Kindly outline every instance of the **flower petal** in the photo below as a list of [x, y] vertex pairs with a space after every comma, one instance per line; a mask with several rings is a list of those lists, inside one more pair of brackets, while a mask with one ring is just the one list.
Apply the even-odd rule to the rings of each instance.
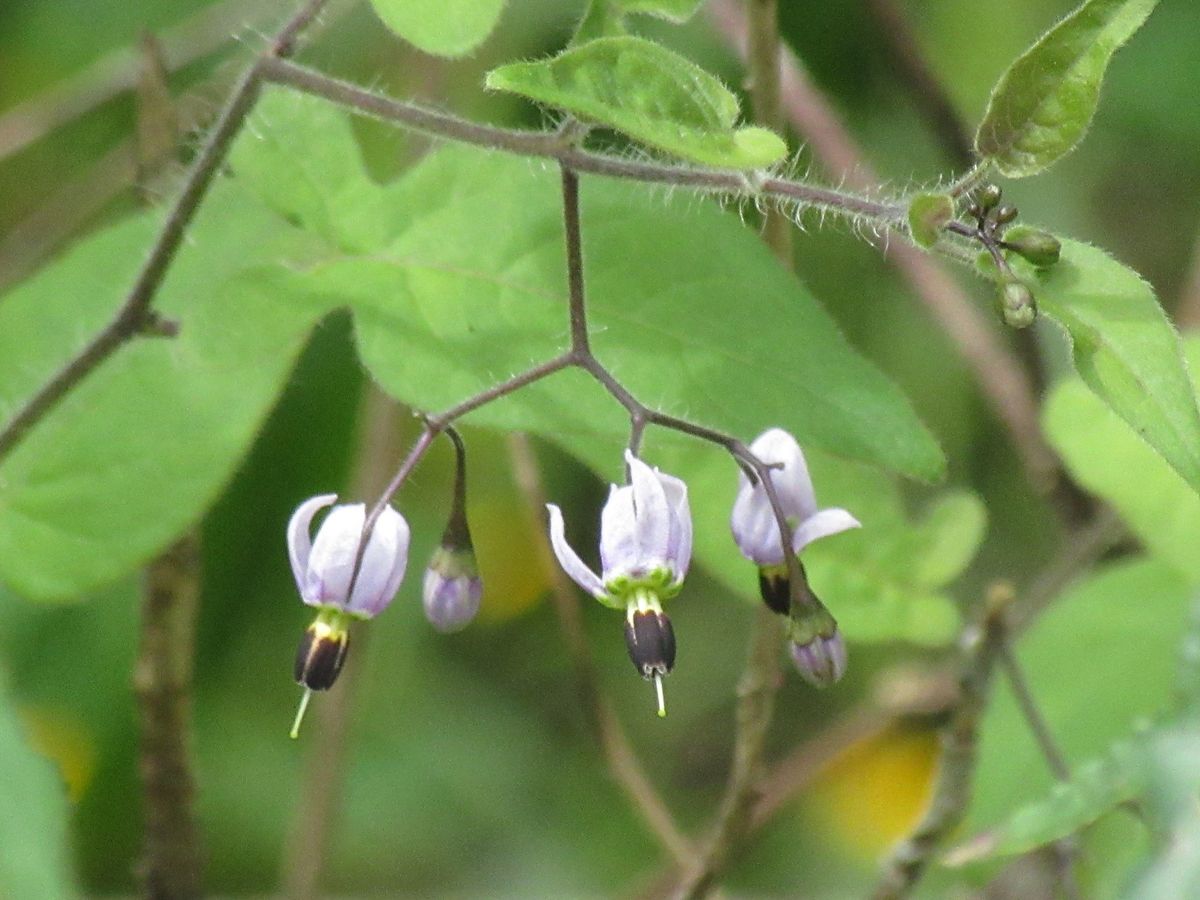
[[760, 435], [751, 445], [750, 450], [766, 464], [782, 464], [780, 468], [771, 469], [771, 477], [785, 515], [790, 520], [800, 521], [813, 515], [818, 511], [812, 482], [802, 450], [792, 435], [780, 428], [772, 428]]
[[373, 618], [391, 602], [398, 590], [406, 569], [410, 531], [404, 517], [389, 505], [383, 511], [374, 525], [351, 596], [346, 606], [348, 612]]
[[633, 487], [612, 485], [608, 499], [601, 513], [600, 542], [600, 555], [603, 581], [607, 582], [616, 575], [628, 573], [641, 564], [641, 554], [637, 537]]
[[567, 542], [565, 536], [565, 525], [560, 508], [553, 504], [547, 504], [550, 518], [549, 530], [552, 547], [557, 558], [564, 571], [583, 589], [598, 598], [603, 598], [606, 594], [601, 580], [579, 557]]
[[752, 486], [748, 481], [738, 490], [730, 520], [732, 534], [743, 556], [760, 566], [778, 565], [784, 561], [784, 553], [776, 520], [765, 491], [760, 485]]
[[292, 515], [287, 526], [287, 542], [290, 562], [297, 588], [303, 594], [305, 589], [306, 575], [311, 549], [310, 529], [312, 520], [318, 511], [336, 502], [337, 494], [327, 494], [313, 497], [303, 502]]
[[642, 569], [648, 569], [667, 561], [670, 538], [671, 514], [665, 491], [658, 472], [627, 450], [624, 456], [629, 467], [635, 513], [637, 540], [640, 552], [640, 561]]
[[816, 540], [843, 532], [850, 529], [861, 527], [861, 523], [845, 509], [831, 508], [820, 511], [801, 522], [793, 531], [793, 549], [798, 554], [806, 546]]
[[345, 607], [366, 513], [365, 504], [337, 505], [324, 520], [313, 544], [309, 559], [307, 580], [301, 591], [304, 601], [311, 605], [327, 604]]
[[670, 531], [667, 552], [667, 560], [674, 570], [676, 583], [681, 582], [688, 571], [692, 550], [693, 529], [686, 483], [676, 477], [662, 473], [658, 473], [671, 514]]

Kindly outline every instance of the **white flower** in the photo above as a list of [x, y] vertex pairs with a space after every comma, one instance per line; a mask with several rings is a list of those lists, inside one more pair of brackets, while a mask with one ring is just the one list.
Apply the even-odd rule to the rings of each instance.
[[440, 632], [449, 633], [461, 630], [471, 622], [480, 609], [483, 589], [474, 554], [470, 549], [454, 549], [442, 544], [435, 552], [425, 572], [423, 586], [423, 605], [427, 620]]
[[[774, 428], [762, 433], [749, 448], [764, 464], [778, 464], [769, 474], [785, 516], [792, 529], [792, 551], [797, 554], [812, 541], [861, 526], [847, 510], [839, 508], [818, 510], [812, 483], [802, 451], [793, 437], [782, 429]], [[782, 565], [785, 560], [778, 525], [763, 483], [752, 484], [742, 472], [730, 522], [733, 536], [742, 554], [761, 567]]]
[[631, 483], [624, 486], [612, 485], [601, 518], [600, 553], [602, 572], [599, 576], [586, 565], [566, 541], [564, 520], [559, 506], [548, 504], [551, 542], [556, 556], [565, 571], [579, 586], [610, 607], [623, 608], [647, 594], [658, 600], [669, 598], [678, 592], [689, 566], [692, 546], [692, 526], [686, 486], [680, 479], [661, 473], [626, 451]]
[[356, 579], [354, 571], [366, 515], [365, 504], [336, 505], [322, 522], [314, 542], [310, 537], [311, 522], [318, 511], [335, 503], [337, 495], [329, 494], [310, 498], [298, 507], [289, 521], [287, 539], [291, 566], [303, 602], [314, 607], [331, 609], [359, 618], [373, 618], [394, 599], [405, 573], [410, 537], [409, 526], [402, 515], [388, 505], [374, 524]]

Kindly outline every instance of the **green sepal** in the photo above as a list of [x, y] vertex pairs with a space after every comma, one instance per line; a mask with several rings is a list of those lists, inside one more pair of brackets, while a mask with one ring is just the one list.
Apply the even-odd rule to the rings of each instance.
[[911, 235], [917, 244], [927, 249], [935, 246], [943, 228], [954, 217], [954, 203], [950, 196], [943, 194], [919, 194], [911, 200], [908, 210], [908, 223]]

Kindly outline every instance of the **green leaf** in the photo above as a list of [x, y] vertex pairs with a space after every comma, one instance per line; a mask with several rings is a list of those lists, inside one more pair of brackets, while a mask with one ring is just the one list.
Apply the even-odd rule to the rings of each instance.
[[921, 247], [930, 248], [936, 243], [944, 226], [954, 216], [954, 205], [951, 197], [943, 194], [920, 194], [913, 198], [909, 205], [908, 214], [908, 225], [913, 238]]
[[[852, 512], [864, 527], [816, 542], [804, 550], [804, 562], [813, 588], [832, 610], [848, 640], [855, 642], [907, 641], [928, 646], [945, 645], [957, 636], [960, 619], [956, 603], [943, 589], [964, 570], [983, 539], [985, 512], [978, 498], [963, 492], [949, 492], [936, 499], [922, 517], [908, 515], [895, 480], [870, 467], [834, 458], [809, 447], [805, 451], [821, 508], [839, 506]], [[694, 538], [695, 558], [710, 574], [753, 604], [761, 603], [755, 566], [740, 556], [727, 527], [737, 485], [737, 469], [725, 455], [692, 443], [677, 445], [656, 440], [648, 447], [649, 459], [687, 482], [693, 516], [698, 525]], [[599, 468], [605, 457], [583, 457]]]
[[[1073, 477], [1083, 486], [1113, 505], [1147, 550], [1176, 569], [1193, 584], [1200, 585], [1200, 555], [1196, 551], [1196, 535], [1200, 533], [1200, 496], [1170, 465], [1078, 379], [1071, 378], [1054, 387], [1043, 410], [1043, 424], [1050, 442], [1064, 459]], [[1184, 339], [1185, 358], [1191, 373], [1200, 372], [1200, 337]]]
[[[1069, 765], [1102, 755], [1115, 741], [1128, 737], [1140, 723], [1155, 717], [1168, 707], [1177, 671], [1177, 650], [1189, 613], [1192, 588], [1168, 567], [1154, 560], [1138, 559], [1105, 567], [1066, 591], [1034, 624], [1015, 649], [1031, 691]], [[998, 826], [1022, 806], [1049, 794], [1055, 781], [1004, 678], [997, 678], [980, 732], [975, 796], [969, 817], [968, 832], [976, 832]]]
[[[139, 339], [124, 347], [64, 398], [0, 465], [0, 580], [31, 599], [50, 600], [76, 597], [135, 568], [199, 518], [227, 481], [274, 401], [312, 324], [326, 309], [277, 293], [266, 273], [229, 281], [241, 267], [266, 261], [312, 260], [321, 248], [230, 183], [222, 183], [211, 193], [162, 289], [157, 309], [182, 324], [177, 339]], [[0, 301], [0, 417], [6, 416], [104, 322], [126, 293], [157, 223], [145, 216], [108, 230], [75, 247], [66, 257]]]
[[[636, 393], [657, 408], [749, 437], [773, 424], [788, 428], [806, 443], [927, 479], [940, 475], [941, 455], [904, 400], [875, 368], [852, 351], [827, 315], [748, 230], [710, 203], [670, 203], [629, 185], [589, 180], [583, 187], [584, 253], [594, 352]], [[517, 159], [449, 149], [427, 159], [389, 192], [386, 206], [397, 211], [394, 242], [367, 257], [331, 263], [302, 278], [306, 288], [353, 307], [362, 357], [387, 391], [421, 409], [445, 408], [563, 350], [567, 339], [564, 256], [558, 179]], [[472, 421], [508, 430], [520, 428], [544, 434], [571, 448], [605, 436], [616, 467], [629, 424], [623, 411], [582, 373], [570, 371], [472, 414]]]
[[736, 127], [739, 110], [736, 97], [715, 77], [674, 51], [638, 37], [600, 37], [546, 60], [504, 65], [488, 73], [486, 87], [508, 91], [568, 112], [586, 121], [610, 127], [650, 146], [698, 163], [741, 169], [762, 168], [784, 157], [788, 148], [775, 133], [758, 127]]
[[592, 0], [571, 43], [577, 45], [596, 38], [622, 35], [626, 33], [625, 17], [631, 14], [642, 13], [676, 23], [683, 23], [693, 16], [705, 0]]
[[957, 866], [1025, 853], [1080, 831], [1120, 805], [1138, 798], [1144, 789], [1146, 754], [1139, 741], [1123, 740], [1113, 745], [1105, 755], [1081, 765], [1068, 781], [1053, 784], [1047, 796], [1019, 808], [1001, 824], [949, 850], [943, 859], [946, 865]]
[[1094, 247], [1064, 239], [1060, 263], [1041, 271], [1017, 257], [1010, 262], [1032, 288], [1041, 310], [1065, 329], [1071, 341], [1074, 363], [1083, 381], [1142, 436], [1194, 488], [1200, 491], [1200, 415], [1181, 349], [1179, 337], [1156, 301], [1153, 291], [1137, 274]]
[[0, 780], [0, 896], [54, 899], [77, 896], [70, 873], [67, 850], [67, 804], [64, 787], [50, 763], [32, 752], [12, 704], [5, 679], [0, 676], [0, 757], [4, 766], [4, 776]]
[[1112, 54], [1135, 33], [1156, 5], [1157, 0], [1088, 0], [1054, 27], [1011, 65], [994, 88], [975, 140], [976, 152], [1010, 177], [1024, 177], [1042, 171], [1074, 148], [1088, 127], [1096, 109], [1102, 79]]
[[460, 57], [472, 51], [488, 37], [498, 20], [504, 5], [504, 0], [371, 0], [371, 4], [379, 17], [390, 29], [425, 52], [446, 57]]

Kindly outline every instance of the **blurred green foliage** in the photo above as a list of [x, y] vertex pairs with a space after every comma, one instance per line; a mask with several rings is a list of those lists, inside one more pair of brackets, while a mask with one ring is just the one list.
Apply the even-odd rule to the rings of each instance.
[[[586, 731], [556, 621], [541, 593], [527, 517], [512, 482], [502, 436], [477, 429], [467, 434], [472, 451], [472, 510], [484, 577], [494, 579], [479, 626], [451, 638], [436, 636], [421, 619], [416, 577], [444, 523], [450, 455], [439, 447], [403, 494], [415, 537], [408, 584], [360, 649], [367, 662], [350, 726], [344, 800], [325, 882], [331, 893], [554, 896], [611, 895], [652, 882], [664, 859], [611, 781]], [[222, 895], [273, 891], [304, 776], [305, 746], [285, 739], [297, 691], [290, 678], [290, 657], [306, 618], [286, 569], [282, 525], [300, 498], [351, 484], [363, 383], [348, 315], [320, 322], [254, 445], [201, 525], [205, 552], [194, 706], [208, 885]], [[0, 663], [9, 684], [0, 715], [1, 817], [26, 804], [39, 812], [25, 823], [47, 861], [25, 858], [47, 882], [15, 881], [44, 897], [66, 892], [75, 878], [89, 894], [131, 890], [139, 830], [131, 672], [138, 623], [136, 578], [98, 585], [85, 603], [45, 608], [0, 590]], [[1200, 6], [1168, 2], [1114, 62], [1091, 131], [1080, 149], [1043, 176], [1005, 188], [1025, 220], [1102, 245], [1151, 280], [1168, 311], [1184, 288], [1199, 223], [1200, 110], [1192, 100]], [[982, 496], [989, 528], [979, 556], [959, 581], [927, 583], [965, 609], [994, 577], [1022, 581], [1054, 550], [1056, 527], [1044, 502], [1033, 495], [955, 352], [876, 251], [830, 224], [806, 231], [796, 241], [797, 273], [858, 349], [899, 383], [946, 452], [954, 497]], [[1161, 561], [1128, 560], [1087, 580], [1040, 622], [1020, 651], [1033, 685], [1073, 762], [1087, 760], [1166, 704], [1192, 571], [1178, 560], [1189, 536], [1182, 518], [1145, 541]], [[753, 571], [698, 571], [672, 610], [681, 644], [680, 665], [669, 681], [671, 716], [661, 723], [620, 648], [619, 624], [593, 603], [583, 613], [602, 679], [652, 776], [686, 827], [699, 827], [717, 799], [727, 766], [734, 691], [749, 625], [737, 578], [752, 592]], [[862, 894], [881, 850], [913, 821], [929, 778], [933, 746], [925, 728], [889, 733], [839, 761], [808, 796], [776, 819], [730, 877], [730, 891], [837, 897]], [[536, 126], [541, 114], [515, 100], [484, 94], [482, 73], [503, 62], [549, 54], [569, 40], [583, 5], [543, 0], [510, 0], [496, 33], [471, 57], [452, 63], [430, 60], [392, 38], [361, 3], [332, 24], [305, 57], [323, 70], [492, 121]], [[876, 168], [898, 189], [923, 185], [946, 171], [946, 161], [893, 72], [866, 3], [783, 2], [783, 34], [848, 121]], [[201, 0], [7, 0], [0, 8], [0, 115], [153, 30], [170, 27], [205, 5]], [[1066, 0], [906, 3], [923, 49], [969, 126], [978, 121], [995, 78], [1072, 3]], [[0, 244], [9, 255], [23, 250], [3, 239], [133, 130], [135, 105], [127, 91], [0, 163]], [[994, 822], [1051, 783], [1006, 691], [987, 718], [975, 824]], [[781, 691], [771, 753], [782, 757], [864, 696], [876, 671], [931, 654], [906, 644], [852, 645], [853, 673], [835, 692], [815, 694], [791, 678]], [[633, 18], [632, 24], [738, 86], [741, 70], [701, 16], [683, 28]], [[1131, 878], [1129, 857], [1104, 848], [1135, 845], [1118, 821], [1096, 828], [1084, 866], [1099, 895], [1114, 895]], [[368, 171], [379, 181], [391, 179], [426, 146], [378, 124], [353, 123]], [[543, 445], [550, 496], [597, 516], [603, 488], [577, 461]], [[45, 770], [16, 736], [19, 728], [57, 765], [75, 797], [70, 813], [74, 874], [57, 879], [56, 795]], [[205, 80], [241, 66], [245, 49], [235, 42], [174, 74], [171, 88], [221, 100]], [[887, 483], [885, 508], [941, 509], [938, 488]], [[75, 234], [130, 214], [137, 198], [123, 190]], [[1113, 488], [1112, 497], [1138, 533], [1154, 529], [1153, 516]], [[866, 532], [829, 547], [853, 559], [904, 549], [871, 547]], [[251, 47], [266, 25], [234, 14], [228, 29]], [[1056, 331], [1037, 326], [1060, 376], [1069, 365]], [[1081, 463], [1082, 480], [1102, 494], [1134, 464], [1092, 477]], [[836, 613], [838, 581], [816, 567], [813, 582]], [[1050, 425], [1085, 415], [1056, 394]], [[854, 491], [817, 478], [823, 506]], [[120, 507], [111, 510], [110, 530], [142, 527]], [[1060, 439], [1069, 459], [1104, 442], [1079, 449], [1077, 432]], [[132, 270], [138, 259], [124, 250], [112, 266]], [[1096, 416], [1083, 427], [1129, 429]], [[952, 520], [969, 532], [973, 512]], [[1172, 473], [1146, 470], [1156, 485]], [[303, 160], [311, 147], [283, 148]]]

